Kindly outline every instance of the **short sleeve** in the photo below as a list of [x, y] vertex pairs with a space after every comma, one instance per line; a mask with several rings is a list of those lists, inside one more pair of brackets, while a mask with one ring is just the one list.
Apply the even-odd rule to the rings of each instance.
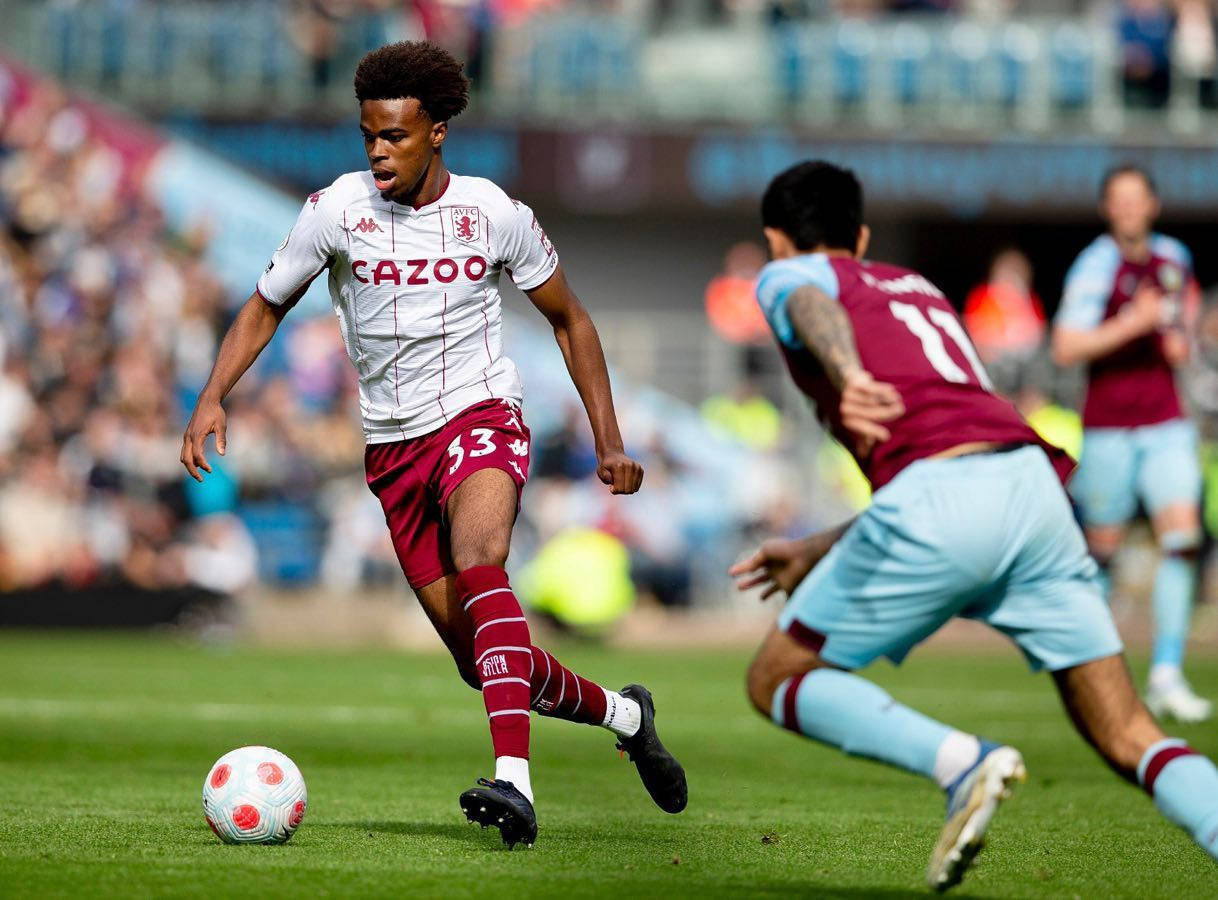
[[1080, 255], [1067, 273], [1061, 303], [1054, 320], [1055, 326], [1078, 330], [1090, 330], [1099, 326], [1103, 320], [1108, 303], [1114, 289], [1114, 278], [1120, 263], [1119, 253], [1114, 249], [1110, 252], [1102, 246], [1088, 248]]
[[817, 288], [833, 299], [839, 299], [840, 288], [837, 276], [827, 258], [818, 254], [771, 262], [763, 268], [757, 283], [757, 298], [763, 314], [780, 343], [791, 349], [800, 349], [802, 345], [789, 318], [787, 307], [790, 295], [798, 288], [808, 286]]
[[283, 242], [275, 252], [257, 284], [257, 291], [266, 302], [278, 306], [298, 298], [322, 270], [328, 265], [333, 254], [333, 225], [324, 191], [319, 191], [307, 199], [294, 225]]
[[513, 200], [509, 211], [505, 219], [495, 223], [497, 236], [499, 240], [499, 259], [519, 289], [523, 291], [530, 291], [547, 281], [559, 265], [557, 253], [533, 212], [528, 206]]
[[1180, 267], [1188, 278], [1193, 277], [1193, 260], [1192, 255], [1187, 246], [1177, 239], [1164, 235], [1156, 234], [1153, 239], [1153, 248], [1155, 253]]

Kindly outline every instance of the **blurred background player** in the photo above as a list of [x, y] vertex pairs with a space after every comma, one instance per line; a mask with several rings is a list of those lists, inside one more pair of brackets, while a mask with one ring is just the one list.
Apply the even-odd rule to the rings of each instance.
[[224, 398], [270, 340], [285, 315], [324, 269], [350, 359], [358, 372], [368, 486], [381, 502], [403, 572], [468, 684], [483, 693], [496, 760], [495, 777], [460, 795], [460, 805], [470, 820], [498, 827], [506, 844], [533, 844], [537, 830], [528, 762], [530, 710], [613, 730], [659, 806], [676, 813], [686, 805], [685, 773], [655, 736], [651, 695], [639, 684], [611, 692], [575, 674], [531, 642], [529, 629], [504, 568], [529, 462], [530, 434], [521, 417], [522, 388], [514, 363], [502, 354], [499, 277], [504, 270], [551, 324], [594, 434], [598, 477], [615, 493], [634, 494], [643, 479], [642, 467], [624, 453], [600, 341], [590, 318], [567, 283], [552, 245], [531, 211], [487, 180], [450, 174], [441, 155], [450, 120], [466, 107], [469, 84], [452, 55], [427, 42], [401, 42], [369, 52], [360, 63], [354, 80], [369, 171], [347, 173], [310, 197], [228, 332], [183, 437], [181, 461], [193, 478], [210, 469], [204, 451], [206, 437], [215, 433], [218, 453], [226, 452]]
[[1162, 554], [1153, 588], [1154, 641], [1146, 702], [1154, 713], [1189, 722], [1210, 718], [1213, 704], [1195, 695], [1181, 672], [1196, 584], [1197, 556], [1201, 542], [1200, 499], [1201, 480], [1197, 429], [1182, 406], [1174, 374], [1189, 356], [1188, 317], [1195, 298], [1191, 256], [1181, 241], [1151, 231], [1161, 209], [1150, 174], [1134, 165], [1113, 169], [1101, 183], [1101, 213], [1110, 228], [1079, 255], [1067, 276], [1053, 331], [1053, 355], [1060, 365], [1087, 363], [1088, 384], [1082, 417], [1085, 433], [1079, 468], [1070, 488], [1081, 512], [1089, 548], [1106, 575], [1140, 502], [1149, 516]]
[[899, 704], [879, 687], [850, 673], [884, 655], [895, 663], [955, 615], [983, 621], [1015, 640], [1033, 669], [1049, 669], [1076, 728], [1119, 775], [1143, 785], [1166, 817], [1186, 828], [1209, 853], [1218, 858], [1218, 768], [1180, 741], [1166, 738], [1137, 697], [1091, 560], [1060, 483], [1074, 467], [1068, 454], [1041, 441], [1010, 404], [991, 393], [988, 378], [951, 305], [929, 281], [908, 269], [862, 261], [871, 234], [862, 221], [862, 189], [852, 173], [827, 163], [808, 161], [777, 175], [762, 198], [762, 221], [773, 259], [758, 279], [758, 297], [795, 381], [835, 436], [850, 449], [877, 492], [870, 507], [845, 526], [801, 540], [771, 540], [731, 570], [741, 589], [764, 585], [763, 597], [784, 589], [791, 598], [748, 670], [748, 693], [757, 710], [782, 726], [854, 754], [878, 759], [934, 779], [947, 792], [947, 821], [931, 857], [927, 881], [938, 890], [957, 884], [983, 844], [986, 829], [1009, 784], [1026, 776], [1018, 751], [953, 729]]

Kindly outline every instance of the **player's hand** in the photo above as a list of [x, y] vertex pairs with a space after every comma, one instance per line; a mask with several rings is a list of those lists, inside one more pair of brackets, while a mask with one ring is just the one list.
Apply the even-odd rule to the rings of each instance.
[[1138, 286], [1128, 303], [1121, 308], [1120, 315], [1129, 326], [1135, 338], [1155, 332], [1163, 323], [1164, 311], [1163, 307], [1164, 295], [1160, 287], [1149, 280], [1143, 280]]
[[1190, 354], [1190, 348], [1188, 338], [1180, 329], [1173, 328], [1162, 331], [1161, 340], [1161, 348], [1165, 358], [1171, 366], [1175, 367], [1187, 364]]
[[748, 557], [729, 568], [729, 575], [738, 579], [736, 587], [743, 592], [762, 585], [761, 599], [765, 600], [780, 591], [790, 594], [828, 550], [832, 542], [824, 542], [823, 546], [814, 538], [801, 540], [776, 538], [764, 541], [759, 548]]
[[224, 455], [226, 447], [226, 414], [221, 404], [217, 401], [200, 398], [184, 434], [180, 460], [192, 478], [200, 482], [204, 479], [198, 470], [211, 473], [212, 469], [206, 458], [205, 446], [208, 435], [216, 434], [216, 449], [220, 455]]
[[598, 455], [597, 475], [603, 483], [610, 486], [612, 494], [632, 494], [638, 491], [642, 482], [644, 473], [642, 466], [620, 450], [606, 452]]
[[839, 408], [843, 426], [856, 436], [856, 447], [861, 455], [866, 456], [875, 444], [889, 439], [891, 433], [882, 423], [897, 419], [905, 413], [902, 397], [893, 385], [875, 380], [869, 372], [858, 368], [846, 375]]

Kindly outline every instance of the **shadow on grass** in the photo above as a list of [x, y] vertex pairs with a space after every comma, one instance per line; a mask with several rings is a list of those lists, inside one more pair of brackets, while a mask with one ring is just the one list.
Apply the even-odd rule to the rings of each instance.
[[370, 822], [333, 822], [312, 824], [311, 829], [330, 829], [357, 832], [390, 834], [424, 838], [442, 838], [457, 839], [468, 842], [479, 836], [481, 830], [471, 827], [466, 823], [450, 823], [391, 821], [372, 821]]

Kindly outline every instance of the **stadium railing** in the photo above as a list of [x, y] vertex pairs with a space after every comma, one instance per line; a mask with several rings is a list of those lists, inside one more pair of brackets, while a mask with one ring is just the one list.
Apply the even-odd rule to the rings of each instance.
[[[678, 121], [787, 121], [927, 132], [1066, 129], [1109, 133], [1139, 129], [1191, 134], [1216, 128], [1202, 110], [1197, 75], [1176, 71], [1166, 110], [1131, 111], [1122, 103], [1122, 58], [1115, 26], [1110, 20], [1030, 15], [991, 22], [949, 15], [767, 22], [760, 8], [743, 9], [714, 24], [687, 17], [657, 29], [654, 4], [642, 3], [630, 12], [552, 10], [489, 29], [476, 106], [486, 116], [543, 119], [650, 117]], [[350, 72], [362, 51], [402, 35], [396, 22], [379, 14], [356, 14], [338, 24], [338, 38], [325, 56], [308, 56], [292, 38], [296, 23], [278, 2], [234, 3], [59, 4], [25, 0], [0, 0], [0, 47], [71, 84], [153, 113], [231, 117], [259, 115], [332, 117], [350, 110]]]

